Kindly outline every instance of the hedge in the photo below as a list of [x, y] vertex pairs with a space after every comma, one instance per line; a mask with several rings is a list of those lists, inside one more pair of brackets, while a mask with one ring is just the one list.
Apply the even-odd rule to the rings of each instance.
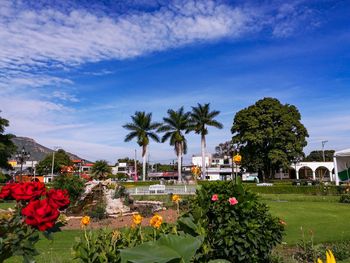
[[316, 195], [337, 195], [341, 194], [345, 191], [345, 187], [339, 186], [304, 186], [291, 186], [286, 185], [280, 186], [281, 185], [273, 186], [262, 186], [250, 185], [246, 185], [245, 187], [253, 192], [257, 193], [270, 194], [293, 194]]

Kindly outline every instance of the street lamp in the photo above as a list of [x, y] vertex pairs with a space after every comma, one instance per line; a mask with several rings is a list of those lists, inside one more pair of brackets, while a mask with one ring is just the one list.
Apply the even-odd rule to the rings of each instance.
[[54, 166], [55, 154], [56, 150], [60, 148], [59, 146], [55, 146], [53, 149], [53, 156], [52, 160], [51, 175], [51, 181], [53, 178]]
[[325, 162], [325, 158], [324, 149], [325, 144], [329, 141], [328, 140], [324, 140], [323, 142], [322, 140], [322, 150], [323, 158], [323, 162]]
[[25, 150], [24, 146], [23, 146], [21, 151], [17, 152], [15, 156], [16, 159], [18, 163], [20, 163], [21, 167], [20, 165], [20, 181], [21, 183], [23, 178], [22, 177], [23, 165], [28, 159], [29, 161], [30, 155], [30, 153], [25, 151]]

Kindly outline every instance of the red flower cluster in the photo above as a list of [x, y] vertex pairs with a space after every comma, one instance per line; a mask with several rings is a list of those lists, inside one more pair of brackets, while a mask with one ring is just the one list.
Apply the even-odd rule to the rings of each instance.
[[[68, 207], [70, 202], [67, 190], [53, 189], [46, 191], [45, 184], [38, 182], [29, 182], [25, 183], [13, 183], [5, 185], [0, 192], [0, 199], [8, 198], [12, 198], [18, 201], [22, 201], [29, 202], [26, 207], [22, 209], [22, 215], [26, 217], [24, 221], [25, 223], [34, 227], [42, 231], [44, 231], [54, 226], [56, 220], [60, 214], [58, 210]], [[40, 199], [45, 196], [47, 197], [44, 199]]]

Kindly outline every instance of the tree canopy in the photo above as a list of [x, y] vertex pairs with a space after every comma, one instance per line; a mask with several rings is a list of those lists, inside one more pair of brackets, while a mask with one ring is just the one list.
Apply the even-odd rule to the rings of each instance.
[[12, 167], [8, 164], [8, 160], [11, 156], [16, 151], [16, 147], [14, 143], [10, 140], [15, 136], [11, 134], [5, 134], [5, 128], [9, 126], [9, 121], [6, 119], [0, 117], [0, 168], [3, 168], [8, 169]]
[[[61, 173], [61, 170], [63, 166], [70, 166], [72, 165], [72, 161], [71, 161], [69, 156], [63, 149], [59, 149], [55, 154], [54, 159], [54, 167], [53, 171], [55, 175]], [[37, 164], [36, 169], [37, 173], [41, 175], [47, 174], [51, 173], [53, 157], [53, 153], [50, 153], [41, 161]]]
[[214, 156], [216, 158], [224, 158], [225, 156], [229, 156], [231, 157], [234, 150], [234, 149], [233, 145], [231, 141], [227, 141], [223, 143], [221, 143], [215, 147], [215, 151]]
[[[314, 161], [319, 162], [323, 162], [323, 154], [322, 150], [317, 150], [315, 151], [311, 151], [309, 155], [305, 157], [304, 161], [310, 161], [310, 162]], [[335, 152], [334, 150], [325, 150], [324, 153], [325, 157], [325, 161], [328, 162], [333, 161], [333, 157]]]
[[308, 133], [301, 121], [301, 116], [298, 110], [295, 106], [288, 104], [283, 104], [278, 100], [274, 98], [265, 98], [258, 101], [253, 105], [240, 111], [235, 115], [231, 131], [233, 135], [232, 142], [238, 144], [243, 158], [242, 165], [252, 171], [257, 171], [268, 177], [272, 176], [274, 172], [281, 168], [287, 168], [294, 159], [299, 156], [303, 156], [303, 149], [307, 144], [306, 137], [308, 137]]
[[107, 177], [107, 175], [111, 174], [112, 171], [107, 162], [108, 161], [103, 160], [99, 160], [95, 162], [92, 167], [91, 172], [95, 178], [96, 177], [98, 179], [102, 179]]

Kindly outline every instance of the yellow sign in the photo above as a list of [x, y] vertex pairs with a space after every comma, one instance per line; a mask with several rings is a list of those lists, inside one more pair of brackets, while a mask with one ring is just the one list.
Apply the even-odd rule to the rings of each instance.
[[16, 161], [8, 161], [8, 164], [12, 166], [13, 167], [14, 167], [18, 164], [17, 163]]

